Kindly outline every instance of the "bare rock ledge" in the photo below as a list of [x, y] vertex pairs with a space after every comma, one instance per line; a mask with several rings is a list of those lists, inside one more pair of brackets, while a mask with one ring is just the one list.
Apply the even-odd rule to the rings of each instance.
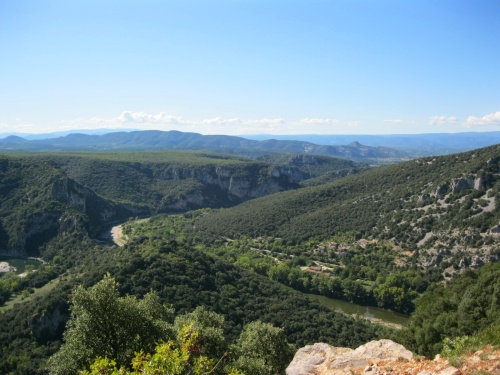
[[355, 349], [333, 347], [327, 344], [320, 343], [305, 347], [299, 350], [286, 371], [286, 375], [398, 375], [469, 375], [481, 373], [495, 375], [500, 375], [500, 349], [489, 346], [473, 353], [469, 353], [461, 358], [461, 368], [454, 368], [446, 358], [437, 355], [434, 361], [423, 357], [413, 357], [412, 353], [400, 345], [390, 340], [371, 341]]
[[413, 354], [403, 346], [387, 339], [376, 341], [372, 341], [355, 349], [333, 347], [327, 344], [319, 343], [301, 348], [295, 355], [293, 360], [286, 370], [286, 375], [349, 375], [353, 373], [375, 374], [379, 372], [373, 366], [383, 360], [385, 364], [390, 360], [399, 361], [404, 360], [409, 361], [413, 359]]

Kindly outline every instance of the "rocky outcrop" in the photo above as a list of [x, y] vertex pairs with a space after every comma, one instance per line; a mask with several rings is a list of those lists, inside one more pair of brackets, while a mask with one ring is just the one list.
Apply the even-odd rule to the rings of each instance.
[[50, 182], [45, 190], [38, 196], [47, 207], [45, 210], [37, 212], [28, 205], [36, 205], [35, 199], [27, 200], [24, 210], [26, 213], [23, 219], [16, 223], [14, 230], [11, 229], [9, 233], [0, 226], [0, 234], [5, 233], [4, 241], [0, 243], [0, 247], [3, 253], [14, 256], [39, 256], [39, 248], [57, 236], [65, 236], [72, 233], [87, 234], [92, 234], [103, 224], [117, 218], [130, 216], [128, 210], [107, 202], [91, 190], [66, 177], [59, 176]]
[[379, 340], [370, 342], [355, 349], [333, 347], [327, 344], [319, 343], [302, 348], [296, 354], [293, 360], [286, 370], [286, 375], [350, 375], [354, 374], [365, 375], [469, 375], [482, 373], [489, 374], [500, 374], [500, 350], [496, 350], [492, 347], [486, 347], [474, 353], [469, 353], [460, 358], [460, 368], [452, 366], [449, 360], [438, 355], [434, 360], [429, 360], [422, 357], [413, 357], [412, 353], [400, 345], [390, 340]]
[[[224, 167], [218, 166], [199, 168], [178, 168], [170, 167], [162, 171], [158, 177], [164, 180], [181, 180], [194, 179], [200, 182], [206, 187], [215, 188], [221, 194], [225, 194], [230, 201], [241, 201], [283, 191], [292, 187], [296, 187], [295, 182], [289, 174], [277, 168], [269, 168], [267, 171], [265, 166], [252, 165], [245, 168]], [[200, 202], [199, 197], [195, 194], [184, 203], [176, 203], [180, 207], [190, 206], [201, 206], [210, 202]]]
[[8, 262], [0, 262], [0, 273], [13, 272], [14, 272], [17, 270], [16, 267], [10, 266]]
[[51, 198], [58, 200], [60, 202], [69, 204], [78, 210], [88, 215], [92, 222], [99, 223], [104, 223], [113, 219], [117, 214], [115, 208], [110, 204], [101, 198], [91, 190], [79, 184], [66, 176], [55, 181], [52, 185], [50, 190]]
[[476, 178], [470, 174], [469, 176], [461, 177], [445, 183], [437, 188], [435, 192], [435, 196], [439, 198], [443, 198], [446, 194], [450, 193], [455, 194], [459, 193], [465, 190], [474, 189], [479, 190], [484, 188], [484, 180], [481, 178]]
[[349, 348], [338, 348], [322, 343], [307, 346], [299, 350], [286, 370], [286, 375], [349, 375], [356, 371], [361, 372], [366, 371], [374, 365], [382, 361], [386, 362], [392, 360], [396, 361], [401, 359], [409, 361], [413, 358], [413, 354], [401, 345], [389, 340], [385, 340], [373, 341], [361, 346], [354, 350]]
[[453, 181], [451, 185], [451, 190], [453, 194], [456, 194], [464, 190], [472, 189], [475, 188], [476, 184], [475, 183], [475, 179], [471, 176], [467, 176], [469, 177], [460, 178]]

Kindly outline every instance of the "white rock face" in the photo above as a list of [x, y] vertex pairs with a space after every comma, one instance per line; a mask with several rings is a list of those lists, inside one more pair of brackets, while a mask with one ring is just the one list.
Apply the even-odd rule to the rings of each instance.
[[386, 339], [383, 339], [378, 341], [372, 341], [368, 343], [357, 348], [355, 351], [358, 354], [367, 357], [371, 357], [379, 359], [403, 359], [409, 361], [413, 358], [412, 352], [408, 350], [403, 346], [390, 340]]
[[0, 262], [0, 272], [4, 273], [9, 272], [15, 272], [17, 268], [10, 266], [8, 262]]
[[375, 364], [381, 360], [399, 360], [403, 359], [409, 361], [413, 358], [413, 354], [401, 345], [389, 340], [385, 340], [373, 341], [361, 346], [354, 350], [349, 348], [337, 348], [323, 343], [319, 343], [302, 348], [296, 354], [286, 371], [286, 375], [350, 375], [354, 371], [365, 372], [368, 374], [371, 370], [370, 365]]

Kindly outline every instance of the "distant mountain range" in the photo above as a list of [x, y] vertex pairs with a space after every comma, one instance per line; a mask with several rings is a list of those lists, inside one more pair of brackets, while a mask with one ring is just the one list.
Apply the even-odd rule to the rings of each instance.
[[200, 150], [257, 157], [270, 153], [301, 154], [309, 154], [339, 157], [374, 163], [388, 163], [412, 158], [409, 154], [403, 151], [381, 146], [373, 147], [363, 145], [357, 142], [353, 142], [348, 145], [320, 145], [309, 142], [292, 140], [250, 140], [242, 137], [219, 135], [206, 135], [175, 131], [150, 131], [117, 132], [100, 135], [91, 135], [74, 133], [62, 137], [34, 140], [28, 140], [18, 136], [12, 135], [0, 140], [0, 150], [7, 151], [53, 151], [57, 150], [72, 151], [105, 151], [128, 150]]
[[[83, 150], [150, 149], [184, 149], [207, 150], [257, 157], [270, 152], [287, 153], [305, 153], [334, 156], [340, 156], [355, 159], [377, 158], [388, 159], [395, 157], [400, 160], [416, 157], [442, 155], [467, 151], [500, 143], [500, 132], [429, 133], [423, 134], [361, 135], [324, 135], [312, 134], [290, 135], [273, 135], [265, 134], [237, 136], [211, 135], [204, 136], [200, 134], [175, 131], [143, 131], [127, 129], [84, 129], [41, 134], [4, 133], [0, 135], [0, 150]], [[370, 148], [379, 147], [391, 148], [399, 151], [383, 149], [373, 150], [368, 148], [361, 152], [358, 143]], [[332, 149], [324, 146], [337, 146], [337, 149]], [[352, 150], [353, 146], [359, 150]]]
[[5, 138], [12, 135], [20, 137], [26, 140], [37, 140], [53, 138], [62, 137], [71, 134], [75, 133], [91, 135], [101, 135], [109, 133], [125, 131], [123, 132], [137, 131], [140, 129], [122, 128], [101, 128], [99, 129], [76, 129], [61, 131], [46, 133], [20, 133], [14, 132], [4, 133], [0, 133], [0, 139]]
[[[348, 144], [354, 142], [358, 142], [365, 145], [373, 147], [383, 146], [405, 151], [413, 155], [422, 156], [427, 156], [442, 155], [473, 150], [474, 149], [485, 147], [500, 143], [500, 132], [466, 132], [462, 133], [437, 133], [415, 134], [373, 135], [317, 135], [313, 134], [307, 135], [273, 135], [272, 138], [279, 140], [289, 140], [302, 141], [325, 145], [333, 145]], [[245, 135], [244, 137], [249, 139], [260, 140], [269, 139], [269, 135], [264, 134], [262, 135]]]

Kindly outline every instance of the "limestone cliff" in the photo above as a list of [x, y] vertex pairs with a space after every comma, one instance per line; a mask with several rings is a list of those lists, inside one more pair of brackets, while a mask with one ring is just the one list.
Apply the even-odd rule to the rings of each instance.
[[64, 176], [58, 176], [48, 181], [45, 186], [34, 186], [23, 195], [28, 197], [10, 210], [5, 209], [5, 218], [2, 225], [4, 237], [0, 251], [5, 254], [16, 256], [39, 255], [39, 248], [57, 236], [63, 236], [70, 233], [90, 234], [102, 224], [119, 217], [127, 217], [128, 210], [107, 202], [91, 190]]
[[283, 191], [291, 187], [295, 187], [295, 183], [289, 175], [281, 173], [278, 169], [274, 168], [267, 169], [262, 166], [258, 166], [252, 165], [244, 169], [238, 169], [233, 167], [218, 166], [214, 165], [201, 168], [186, 168], [168, 167], [161, 172], [158, 177], [163, 180], [180, 180], [193, 179], [208, 187], [216, 188], [220, 194], [226, 195], [227, 199], [236, 201], [259, 197], [266, 195]]
[[102, 224], [116, 218], [118, 212], [117, 208], [100, 197], [90, 189], [79, 184], [73, 180], [67, 177], [62, 177], [52, 183], [50, 190], [50, 197], [60, 202], [68, 204], [80, 212], [85, 213], [93, 224]]

